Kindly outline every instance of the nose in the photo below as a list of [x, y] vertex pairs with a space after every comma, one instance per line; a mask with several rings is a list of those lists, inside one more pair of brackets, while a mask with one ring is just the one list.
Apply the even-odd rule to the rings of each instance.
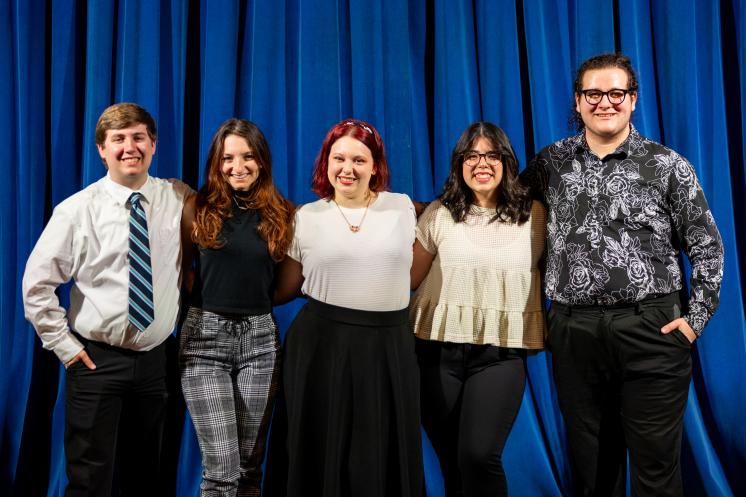
[[124, 146], [125, 150], [129, 151], [134, 150], [136, 149], [134, 140], [132, 137], [128, 137], [124, 139]]
[[[601, 100], [595, 105], [599, 106], [608, 107], [613, 107], [614, 105], [610, 100], [608, 92], [606, 93], [605, 93], [601, 96]], [[606, 102], [603, 101], [605, 100]]]

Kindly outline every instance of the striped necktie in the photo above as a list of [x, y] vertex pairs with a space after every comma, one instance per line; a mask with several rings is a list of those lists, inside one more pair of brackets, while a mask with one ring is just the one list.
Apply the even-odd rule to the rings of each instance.
[[130, 208], [129, 260], [130, 269], [129, 274], [129, 322], [140, 331], [144, 330], [152, 323], [154, 316], [151, 259], [146, 215], [140, 203], [141, 194], [135, 191], [129, 198]]

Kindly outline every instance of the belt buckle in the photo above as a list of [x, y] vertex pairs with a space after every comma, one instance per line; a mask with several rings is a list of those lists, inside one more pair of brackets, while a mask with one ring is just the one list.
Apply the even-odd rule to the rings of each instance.
[[610, 306], [614, 305], [615, 302], [613, 300], [611, 296], [600, 296], [596, 298], [596, 300], [597, 306], [606, 308]]

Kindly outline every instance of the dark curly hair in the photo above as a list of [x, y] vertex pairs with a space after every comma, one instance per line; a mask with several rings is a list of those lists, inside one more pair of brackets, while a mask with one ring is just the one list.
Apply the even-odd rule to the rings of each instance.
[[466, 183], [463, 176], [463, 166], [464, 154], [470, 151], [478, 138], [484, 137], [491, 143], [494, 150], [500, 154], [503, 167], [502, 178], [498, 187], [497, 210], [496, 215], [490, 222], [497, 220], [522, 224], [528, 220], [530, 216], [532, 202], [527, 187], [522, 184], [518, 177], [518, 162], [512, 146], [507, 136], [503, 130], [491, 122], [474, 122], [462, 134], [452, 152], [450, 173], [444, 185], [442, 193], [439, 198], [441, 202], [450, 212], [455, 222], [464, 222], [474, 198], [474, 193]]
[[627, 73], [628, 79], [628, 89], [631, 94], [637, 94], [639, 90], [639, 85], [636, 73], [628, 56], [620, 53], [604, 53], [590, 58], [583, 62], [579, 67], [576, 73], [573, 86], [574, 92], [571, 104], [571, 115], [569, 121], [570, 126], [575, 128], [578, 132], [585, 128], [581, 115], [577, 112], [576, 107], [575, 99], [583, 89], [582, 85], [584, 76], [587, 71], [610, 68], [618, 68], [623, 70]]

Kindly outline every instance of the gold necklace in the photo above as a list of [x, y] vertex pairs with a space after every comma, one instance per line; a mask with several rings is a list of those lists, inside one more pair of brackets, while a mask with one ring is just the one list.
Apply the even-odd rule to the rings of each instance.
[[366, 216], [368, 208], [373, 196], [369, 194], [369, 197], [367, 202], [365, 208], [363, 215], [358, 225], [351, 224], [341, 209], [341, 208], [335, 199], [332, 199], [349, 228], [351, 232], [355, 233], [359, 232]]

